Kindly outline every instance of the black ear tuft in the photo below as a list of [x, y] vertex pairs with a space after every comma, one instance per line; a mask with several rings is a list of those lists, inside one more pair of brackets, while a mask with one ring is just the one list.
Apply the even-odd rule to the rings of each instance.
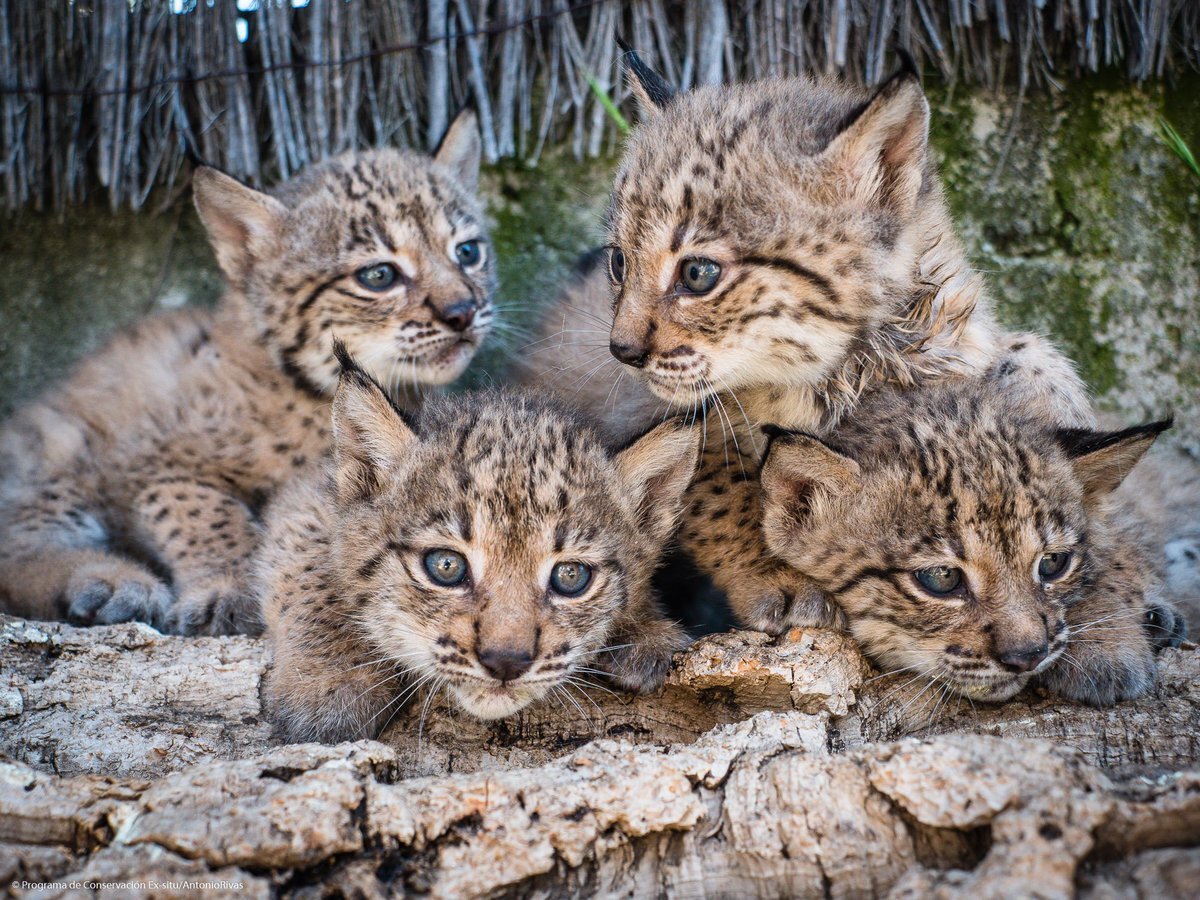
[[334, 355], [341, 368], [340, 379], [376, 392], [385, 399], [395, 414], [411, 429], [415, 430], [415, 423], [411, 415], [399, 407], [391, 396], [376, 379], [363, 369], [352, 356], [345, 344], [340, 338], [334, 337], [332, 347]]
[[797, 431], [786, 429], [778, 425], [771, 423], [760, 425], [762, 432], [766, 435], [768, 440], [759, 463], [760, 467], [764, 466], [777, 440], [799, 434]]
[[889, 80], [901, 78], [901, 77], [910, 78], [920, 82], [920, 73], [915, 59], [907, 49], [898, 45], [893, 48], [900, 62], [900, 67]]
[[627, 43], [618, 37], [617, 42], [623, 52], [625, 64], [629, 69], [645, 97], [653, 106], [660, 109], [666, 107], [675, 96], [676, 91], [662, 76], [649, 67]]
[[355, 372], [361, 375], [365, 375], [350, 354], [344, 342], [340, 339], [335, 337], [333, 340], [333, 351], [344, 375]]
[[1060, 428], [1055, 434], [1057, 442], [1070, 458], [1078, 458], [1107, 448], [1121, 442], [1140, 437], [1157, 436], [1174, 425], [1173, 416], [1162, 420], [1113, 432], [1099, 432], [1086, 429]]

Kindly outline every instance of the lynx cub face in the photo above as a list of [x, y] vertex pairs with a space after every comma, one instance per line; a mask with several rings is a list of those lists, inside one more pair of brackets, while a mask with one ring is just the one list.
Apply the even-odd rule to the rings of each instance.
[[234, 293], [241, 296], [248, 327], [295, 383], [313, 395], [330, 396], [337, 384], [338, 368], [331, 349], [334, 336], [343, 341], [363, 366], [390, 390], [449, 383], [464, 371], [494, 320], [495, 264], [476, 191], [480, 158], [479, 137], [472, 112], [456, 119], [433, 157], [390, 149], [344, 155], [312, 167], [270, 194], [257, 192], [212, 169], [200, 169], [194, 177], [197, 206]]
[[624, 363], [641, 369], [650, 390], [672, 403], [754, 387], [811, 388], [829, 380], [849, 357], [931, 291], [919, 282], [917, 260], [934, 219], [949, 231], [927, 149], [929, 108], [915, 75], [904, 70], [873, 95], [831, 80], [784, 79], [697, 89], [677, 94], [630, 52], [633, 87], [642, 100], [643, 122], [630, 138], [615, 183], [611, 207], [609, 273], [614, 289], [613, 354]]
[[291, 733], [303, 735], [371, 734], [386, 723], [379, 711], [401, 701], [403, 685], [428, 684], [431, 690], [446, 688], [465, 710], [483, 719], [507, 716], [545, 695], [584, 667], [605, 669], [627, 688], [657, 687], [684, 635], [658, 613], [649, 577], [681, 511], [681, 498], [697, 462], [699, 434], [677, 422], [662, 425], [615, 455], [574, 418], [523, 395], [488, 394], [446, 398], [429, 403], [414, 421], [401, 416], [371, 379], [344, 357], [345, 372], [334, 403], [335, 454], [331, 474], [284, 496], [271, 513], [262, 569], [268, 617], [277, 652], [271, 688]]
[[[782, 431], [775, 436], [761, 474], [768, 545], [841, 606], [858, 641], [883, 667], [929, 677], [972, 699], [1007, 700], [1037, 675], [1077, 698], [1100, 704], [1139, 695], [1154, 683], [1154, 646], [1178, 642], [1180, 623], [1153, 603], [1151, 565], [1116, 527], [1107, 507], [1108, 497], [1169, 422], [1161, 422], [1112, 433], [1047, 428], [1015, 417], [1013, 407], [983, 395], [982, 383], [970, 382], [885, 396], [862, 407], [824, 442], [808, 435]], [[1172, 618], [1166, 631], [1156, 625], [1163, 614]]]

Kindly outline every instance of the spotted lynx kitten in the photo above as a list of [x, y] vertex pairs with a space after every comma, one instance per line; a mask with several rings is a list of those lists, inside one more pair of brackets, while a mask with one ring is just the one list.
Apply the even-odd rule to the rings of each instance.
[[1113, 432], [1058, 428], [1022, 417], [1022, 408], [990, 383], [963, 379], [896, 393], [886, 391], [863, 403], [823, 440], [800, 432], [776, 431], [762, 469], [765, 532], [770, 549], [803, 573], [846, 614], [852, 634], [883, 668], [925, 676], [973, 699], [1007, 700], [1033, 678], [1064, 695], [1096, 705], [1138, 697], [1155, 684], [1155, 650], [1181, 642], [1185, 624], [1167, 604], [1159, 601], [1153, 568], [1110, 496], [1169, 421]]
[[257, 511], [266, 498], [299, 469], [328, 450], [329, 399], [340, 371], [331, 349], [334, 334], [346, 342], [366, 368], [391, 387], [445, 384], [463, 372], [492, 323], [494, 268], [480, 207], [474, 195], [481, 151], [472, 113], [457, 118], [433, 158], [390, 149], [347, 155], [316, 166], [268, 194], [251, 189], [212, 169], [200, 168], [194, 176], [195, 200], [228, 286], [215, 312], [188, 311], [144, 321], [83, 363], [61, 386], [17, 412], [0, 435], [0, 608], [11, 613], [91, 624], [136, 619], [183, 633], [225, 633], [260, 629], [248, 584], [248, 560], [258, 538]]
[[[617, 433], [660, 412], [664, 404], [705, 420], [705, 452], [681, 531], [680, 543], [727, 595], [741, 623], [776, 634], [792, 625], [828, 622], [832, 612], [817, 595], [805, 594], [795, 572], [766, 553], [760, 534], [757, 470], [765, 439], [761, 422], [820, 432], [831, 427], [866, 394], [881, 386], [980, 371], [1018, 344], [1022, 365], [1044, 376], [1024, 383], [1029, 404], [1052, 410], [1068, 424], [1092, 424], [1085, 391], [1069, 363], [1038, 337], [1003, 335], [994, 320], [981, 278], [970, 269], [951, 221], [928, 145], [929, 107], [913, 70], [903, 70], [872, 94], [837, 81], [784, 78], [749, 84], [703, 87], [678, 95], [630, 51], [627, 58], [644, 119], [628, 141], [611, 197], [607, 275], [598, 271], [571, 286], [546, 318], [546, 340], [531, 358], [528, 382], [561, 382], [561, 370], [589, 374], [576, 385], [581, 402]], [[613, 355], [640, 378], [604, 377], [597, 340], [608, 340]]]
[[649, 582], [665, 543], [677, 525], [683, 495], [697, 463], [699, 435], [679, 422], [664, 423], [614, 454], [579, 420], [526, 395], [492, 393], [431, 401], [415, 419], [400, 413], [371, 378], [343, 357], [344, 374], [333, 405], [334, 455], [330, 464], [285, 488], [271, 506], [257, 571], [275, 660], [266, 687], [275, 716], [291, 739], [340, 740], [375, 736], [422, 684], [434, 691], [446, 686], [461, 708], [483, 719], [507, 717], [583, 670], [605, 669], [626, 689], [646, 691], [660, 685], [674, 651], [686, 643], [683, 631], [660, 615]]

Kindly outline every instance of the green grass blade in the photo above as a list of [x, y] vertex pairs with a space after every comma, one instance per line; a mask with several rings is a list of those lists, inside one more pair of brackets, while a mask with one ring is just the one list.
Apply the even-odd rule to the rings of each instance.
[[1196, 176], [1200, 179], [1200, 165], [1192, 151], [1178, 131], [1164, 118], [1160, 118], [1159, 123], [1163, 133], [1164, 141], [1172, 150]]
[[610, 96], [595, 78], [589, 74], [584, 75], [591, 89], [609, 116], [623, 134], [628, 134], [630, 130], [630, 125]]

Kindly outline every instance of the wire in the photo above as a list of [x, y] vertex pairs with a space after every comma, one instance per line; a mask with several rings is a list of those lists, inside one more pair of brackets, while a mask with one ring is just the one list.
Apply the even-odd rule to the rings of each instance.
[[267, 74], [279, 71], [319, 68], [337, 68], [399, 53], [423, 50], [440, 43], [448, 42], [452, 36], [457, 40], [481, 36], [495, 36], [540, 22], [594, 7], [612, 0], [580, 0], [559, 9], [532, 15], [498, 25], [434, 37], [424, 41], [390, 45], [336, 60], [295, 61], [240, 69], [220, 70], [194, 75], [174, 74], [133, 87], [98, 89], [91, 88], [33, 87], [8, 85], [0, 86], [0, 95], [32, 95], [44, 97], [79, 96], [93, 97], [128, 96], [144, 93], [163, 87], [182, 85], [193, 85], [212, 80], [237, 78]]

